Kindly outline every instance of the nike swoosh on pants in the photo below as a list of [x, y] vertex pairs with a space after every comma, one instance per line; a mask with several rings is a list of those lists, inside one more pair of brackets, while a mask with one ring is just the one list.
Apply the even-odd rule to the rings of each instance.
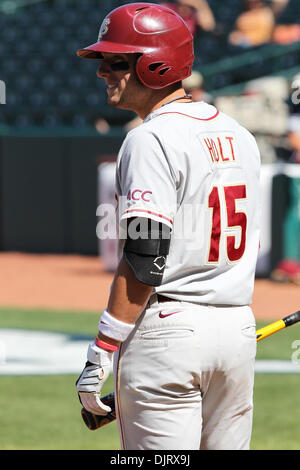
[[168, 316], [181, 312], [179, 311], [175, 311], [173, 312], [172, 312], [164, 314], [161, 312], [159, 313], [159, 317], [162, 318], [168, 317]]

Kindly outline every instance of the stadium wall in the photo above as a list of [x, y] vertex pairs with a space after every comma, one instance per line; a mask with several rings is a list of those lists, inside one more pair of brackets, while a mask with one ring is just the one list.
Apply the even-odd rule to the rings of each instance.
[[0, 250], [5, 251], [20, 251], [36, 253], [70, 253], [93, 254], [98, 253], [96, 229], [97, 187], [97, 167], [103, 161], [114, 159], [121, 145], [122, 137], [109, 136], [91, 137], [17, 137], [8, 136], [0, 138], [0, 165], [1, 169], [0, 184], [0, 219], [1, 224], [0, 235]]

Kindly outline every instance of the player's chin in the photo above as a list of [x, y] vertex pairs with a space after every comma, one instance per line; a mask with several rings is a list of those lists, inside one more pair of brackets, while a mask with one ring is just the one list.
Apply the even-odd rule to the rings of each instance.
[[107, 102], [108, 105], [112, 107], [118, 108], [119, 103], [119, 99], [115, 97], [108, 97]]
[[115, 92], [109, 96], [108, 95], [107, 101], [110, 106], [119, 107], [120, 101], [122, 101], [120, 94]]
[[131, 109], [121, 97], [120, 98], [114, 97], [108, 99], [108, 103], [109, 105], [119, 109], [127, 110], [131, 110]]

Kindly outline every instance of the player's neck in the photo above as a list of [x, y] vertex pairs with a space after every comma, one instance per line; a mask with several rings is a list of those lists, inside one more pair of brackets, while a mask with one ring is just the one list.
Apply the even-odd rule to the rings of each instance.
[[147, 105], [142, 108], [138, 114], [143, 119], [151, 113], [165, 105], [175, 101], [179, 103], [182, 102], [192, 102], [191, 95], [186, 94], [184, 88], [180, 88], [172, 92], [167, 94], [162, 92], [158, 94], [156, 90], [153, 94], [151, 98], [147, 101]]

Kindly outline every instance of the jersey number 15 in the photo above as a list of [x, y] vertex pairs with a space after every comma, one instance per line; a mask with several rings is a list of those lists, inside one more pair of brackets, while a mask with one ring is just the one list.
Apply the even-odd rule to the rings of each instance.
[[226, 239], [225, 248], [226, 246], [227, 257], [230, 262], [236, 262], [243, 256], [246, 245], [246, 239], [247, 217], [244, 212], [237, 212], [235, 201], [237, 200], [246, 199], [246, 185], [232, 185], [224, 186], [221, 192], [217, 186], [213, 187], [209, 195], [208, 202], [208, 206], [212, 211], [212, 223], [208, 261], [210, 263], [219, 263], [220, 243], [222, 232], [223, 222], [221, 219], [221, 204], [225, 203], [225, 210], [227, 221], [226, 225], [227, 231], [233, 228], [240, 228], [241, 236], [239, 246], [236, 247], [236, 237], [237, 236], [225, 233]]

